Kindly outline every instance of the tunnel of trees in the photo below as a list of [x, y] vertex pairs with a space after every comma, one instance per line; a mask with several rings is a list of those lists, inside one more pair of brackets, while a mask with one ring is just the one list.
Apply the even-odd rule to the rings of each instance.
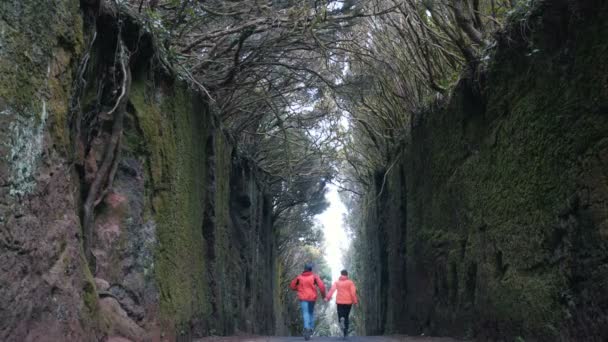
[[[298, 303], [288, 284], [309, 260], [328, 285], [332, 273], [323, 256], [324, 236], [314, 217], [327, 209], [327, 186], [336, 187], [348, 209], [345, 221], [352, 239], [344, 261], [358, 286], [362, 304], [353, 312], [354, 330], [361, 335], [422, 334], [505, 341], [603, 341], [608, 338], [608, 48], [607, 2], [596, 0], [2, 0], [0, 10], [0, 341], [129, 339], [184, 341], [206, 336], [245, 334], [287, 336], [300, 335], [302, 325]], [[321, 306], [317, 335], [336, 334], [333, 307]]]

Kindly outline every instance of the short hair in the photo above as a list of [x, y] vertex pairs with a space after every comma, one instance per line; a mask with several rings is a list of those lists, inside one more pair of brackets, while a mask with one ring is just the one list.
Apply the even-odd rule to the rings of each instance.
[[346, 271], [345, 269], [341, 271], [341, 275], [346, 276], [348, 275], [347, 269]]
[[305, 271], [312, 271], [313, 267], [313, 264], [309, 262], [310, 263], [306, 263], [304, 267]]

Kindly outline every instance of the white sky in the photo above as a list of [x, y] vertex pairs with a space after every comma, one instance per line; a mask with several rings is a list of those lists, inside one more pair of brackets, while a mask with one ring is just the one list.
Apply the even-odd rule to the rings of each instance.
[[317, 221], [322, 225], [325, 238], [325, 257], [332, 271], [332, 282], [337, 280], [343, 267], [342, 257], [346, 249], [349, 245], [350, 241], [345, 230], [343, 217], [347, 213], [346, 208], [340, 198], [336, 186], [329, 184], [326, 197], [330, 205], [326, 211], [316, 216]]

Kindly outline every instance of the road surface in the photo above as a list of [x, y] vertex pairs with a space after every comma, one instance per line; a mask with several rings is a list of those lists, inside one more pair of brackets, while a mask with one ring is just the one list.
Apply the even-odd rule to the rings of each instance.
[[[375, 337], [367, 336], [363, 337], [354, 336], [350, 336], [347, 341], [350, 342], [457, 342], [459, 341], [451, 338], [425, 337], [420, 336], [416, 337], [396, 336]], [[236, 336], [232, 337], [210, 337], [197, 340], [197, 342], [297, 342], [304, 341], [304, 337], [241, 337]], [[309, 341], [314, 342], [333, 342], [344, 341], [341, 337], [314, 337]]]

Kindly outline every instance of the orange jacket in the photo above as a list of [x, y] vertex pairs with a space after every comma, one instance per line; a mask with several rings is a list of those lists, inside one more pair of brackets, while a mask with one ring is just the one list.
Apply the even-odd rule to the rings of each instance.
[[325, 299], [329, 301], [333, 295], [333, 294], [337, 289], [336, 304], [358, 304], [358, 301], [356, 293], [356, 288], [353, 282], [346, 276], [340, 276], [338, 281], [334, 283]]
[[298, 292], [298, 298], [302, 301], [316, 301], [317, 297], [317, 292], [315, 286], [316, 285], [319, 289], [323, 298], [326, 291], [325, 285], [318, 275], [314, 273], [309, 271], [305, 271], [292, 280], [290, 286], [291, 289]]

